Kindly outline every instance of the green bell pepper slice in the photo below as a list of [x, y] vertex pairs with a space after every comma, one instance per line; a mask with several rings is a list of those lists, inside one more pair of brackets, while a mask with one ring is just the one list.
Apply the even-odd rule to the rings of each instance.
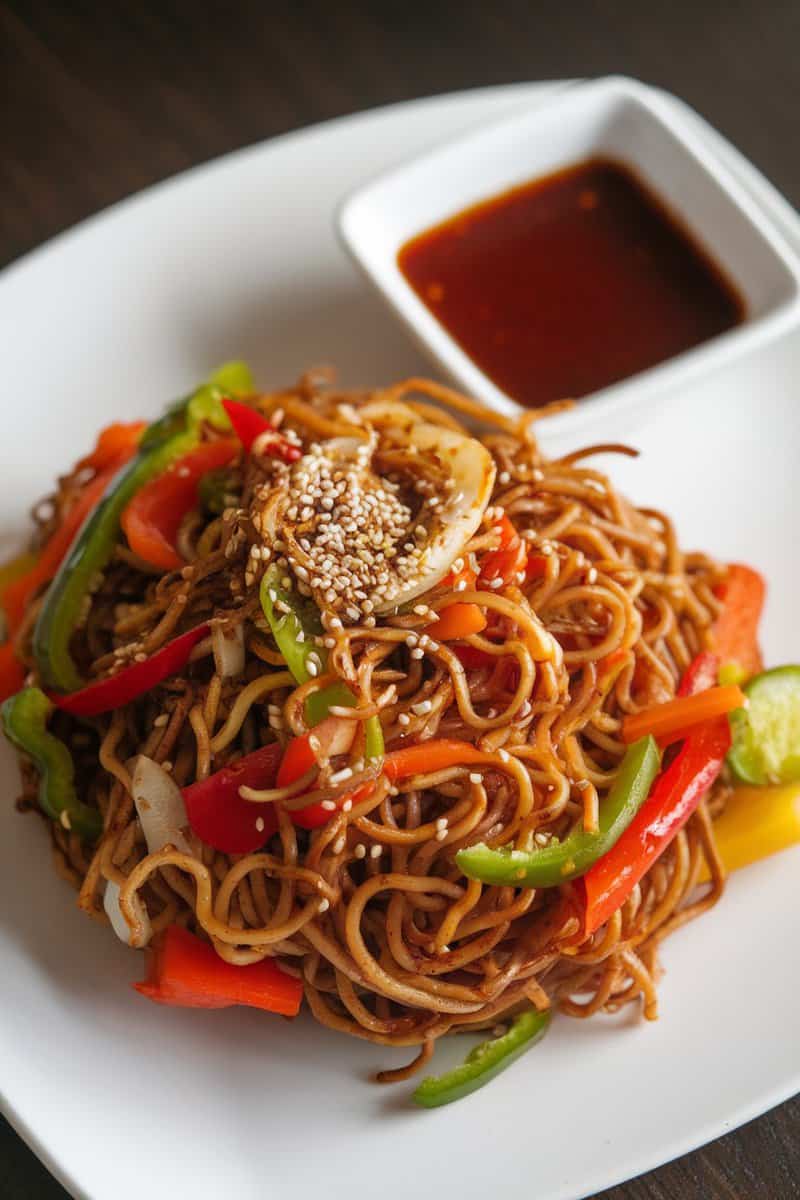
[[38, 798], [40, 807], [47, 816], [86, 840], [95, 841], [102, 831], [102, 820], [100, 812], [78, 800], [75, 788], [74, 765], [69, 749], [61, 740], [47, 730], [47, 721], [53, 709], [52, 703], [39, 688], [31, 687], [22, 690], [4, 702], [0, 711], [0, 718], [6, 736], [20, 750], [32, 759], [40, 775]]
[[33, 651], [42, 680], [49, 687], [66, 692], [78, 690], [84, 682], [70, 652], [70, 642], [93, 580], [109, 563], [119, 536], [121, 515], [131, 499], [151, 478], [162, 472], [176, 459], [188, 453], [199, 442], [201, 422], [208, 421], [220, 429], [231, 428], [221, 400], [233, 390], [232, 383], [252, 382], [244, 364], [226, 364], [190, 396], [174, 405], [145, 431], [137, 454], [117, 474], [99, 503], [86, 519], [48, 590], [33, 633]]
[[[327, 668], [327, 655], [325, 649], [317, 644], [316, 638], [324, 632], [319, 611], [313, 601], [283, 587], [283, 572], [273, 563], [267, 568], [260, 585], [260, 600], [264, 615], [288, 669], [298, 684], [306, 683]], [[340, 705], [353, 708], [357, 698], [346, 684], [337, 682], [310, 695], [306, 702], [305, 713], [308, 725], [313, 728], [328, 716], [330, 707]], [[380, 719], [373, 715], [365, 723], [365, 757], [371, 759], [383, 756], [385, 747]], [[321, 667], [309, 670], [309, 660], [312, 654]]]
[[551, 1015], [550, 1010], [540, 1011], [532, 1009], [519, 1014], [505, 1034], [485, 1041], [472, 1049], [461, 1065], [442, 1075], [426, 1077], [413, 1092], [413, 1099], [419, 1105], [426, 1108], [439, 1107], [460, 1099], [482, 1087], [506, 1069], [543, 1037], [549, 1026]]
[[739, 781], [759, 786], [794, 783], [800, 779], [800, 666], [788, 665], [771, 669], [752, 678], [743, 689], [749, 701], [748, 707], [739, 709], [730, 714], [733, 743], [727, 761]]
[[601, 808], [597, 833], [577, 828], [562, 841], [551, 841], [548, 845], [528, 851], [505, 847], [491, 848], [483, 842], [457, 852], [456, 863], [466, 876], [490, 884], [517, 887], [553, 887], [584, 874], [598, 858], [608, 852], [628, 826], [646, 798], [660, 767], [660, 755], [655, 738], [648, 736], [632, 744], [625, 753], [610, 790]]

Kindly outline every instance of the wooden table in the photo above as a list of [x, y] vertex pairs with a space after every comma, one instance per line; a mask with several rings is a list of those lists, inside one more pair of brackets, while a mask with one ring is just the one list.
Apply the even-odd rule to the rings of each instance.
[[[479, 2], [312, 0], [278, 3], [191, 0], [5, 3], [0, 2], [0, 267], [80, 219], [148, 184], [243, 145], [328, 117], [426, 94], [509, 81], [624, 72], [667, 87], [687, 99], [740, 146], [795, 203], [800, 202], [800, 157], [798, 150], [800, 7], [791, 0], [678, 0], [662, 7], [635, 0], [584, 0], [555, 6], [528, 0]], [[800, 1194], [800, 1099], [796, 1099], [700, 1151], [603, 1194], [603, 1200], [787, 1200]], [[55, 1200], [66, 1195], [5, 1123], [0, 1126], [0, 1194], [7, 1200]], [[769, 1019], [766, 997], [742, 1037], [758, 1036], [759, 1021]]]

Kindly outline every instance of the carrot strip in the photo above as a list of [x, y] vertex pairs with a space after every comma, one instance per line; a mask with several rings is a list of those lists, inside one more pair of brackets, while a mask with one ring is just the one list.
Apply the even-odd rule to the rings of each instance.
[[623, 740], [629, 744], [649, 734], [661, 739], [675, 740], [686, 735], [688, 730], [746, 705], [746, 699], [739, 686], [727, 685], [710, 688], [695, 695], [679, 697], [625, 717], [622, 726]]

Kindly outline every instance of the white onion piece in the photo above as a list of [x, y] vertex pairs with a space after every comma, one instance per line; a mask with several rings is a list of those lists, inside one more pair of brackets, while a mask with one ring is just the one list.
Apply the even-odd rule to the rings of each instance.
[[142, 932], [139, 936], [135, 937], [122, 912], [120, 905], [120, 887], [115, 881], [107, 880], [103, 901], [104, 908], [113, 929], [118, 938], [126, 945], [136, 948], [142, 948], [148, 944], [152, 935], [152, 930], [149, 916], [143, 903], [138, 895], [134, 896], [132, 906], [136, 914]]
[[243, 672], [245, 664], [245, 651], [244, 628], [243, 623], [239, 623], [233, 630], [224, 630], [221, 624], [217, 623], [212, 625], [211, 638], [216, 671], [223, 679], [238, 676]]
[[333, 716], [325, 719], [313, 728], [310, 733], [318, 745], [314, 746], [315, 757], [319, 760], [324, 760], [348, 753], [354, 742], [359, 721]]
[[168, 844], [174, 845], [177, 850], [189, 854], [194, 853], [184, 831], [189, 823], [181, 791], [171, 776], [158, 764], [148, 756], [140, 755], [135, 760], [132, 776], [132, 794], [149, 852], [154, 854]]

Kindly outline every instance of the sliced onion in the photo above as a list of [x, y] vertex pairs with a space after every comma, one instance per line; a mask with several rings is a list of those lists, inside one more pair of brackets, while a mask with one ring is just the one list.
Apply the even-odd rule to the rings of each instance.
[[319, 760], [325, 760], [348, 753], [353, 744], [359, 723], [355, 720], [332, 716], [327, 718], [314, 727], [310, 733], [318, 745], [314, 745], [315, 757]]
[[432, 519], [429, 539], [424, 549], [423, 561], [417, 578], [405, 585], [374, 611], [378, 613], [388, 612], [430, 590], [444, 578], [478, 528], [491, 496], [495, 478], [495, 466], [491, 455], [477, 439], [422, 419], [404, 403], [377, 400], [360, 409], [363, 418], [377, 427], [403, 430], [410, 443], [423, 455], [433, 457], [454, 482], [443, 507]]
[[169, 843], [181, 852], [192, 854], [192, 849], [184, 831], [189, 824], [181, 790], [170, 775], [157, 763], [147, 756], [139, 755], [135, 760], [132, 776], [132, 791], [134, 801], [147, 844], [149, 853], [155, 853]]
[[245, 664], [245, 651], [244, 626], [241, 622], [233, 630], [225, 630], [220, 623], [213, 623], [211, 631], [211, 638], [216, 671], [223, 679], [238, 676], [243, 672]]
[[138, 895], [134, 896], [132, 904], [138, 920], [141, 931], [138, 937], [134, 935], [123, 914], [120, 905], [120, 899], [121, 889], [115, 881], [107, 880], [103, 901], [105, 911], [108, 916], [113, 929], [119, 939], [127, 945], [136, 948], [142, 948], [148, 944], [152, 935], [151, 923], [146, 908]]

